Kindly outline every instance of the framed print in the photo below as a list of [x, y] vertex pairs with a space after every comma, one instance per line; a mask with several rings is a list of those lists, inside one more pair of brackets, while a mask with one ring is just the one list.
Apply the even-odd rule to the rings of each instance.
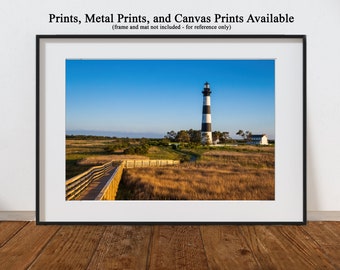
[[210, 35], [135, 35], [131, 36], [65, 35], [39, 35], [36, 40], [37, 58], [37, 192], [36, 219], [38, 224], [81, 224], [95, 223], [118, 224], [132, 223], [149, 224], [161, 223], [208, 224], [306, 224], [306, 37], [302, 35], [244, 35], [240, 36]]

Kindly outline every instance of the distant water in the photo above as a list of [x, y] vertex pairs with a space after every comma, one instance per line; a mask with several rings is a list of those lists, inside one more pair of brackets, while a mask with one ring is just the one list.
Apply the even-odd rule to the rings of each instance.
[[119, 137], [139, 138], [163, 138], [167, 134], [162, 133], [142, 132], [125, 132], [105, 131], [101, 131], [81, 130], [67, 130], [65, 135], [89, 135], [100, 136]]

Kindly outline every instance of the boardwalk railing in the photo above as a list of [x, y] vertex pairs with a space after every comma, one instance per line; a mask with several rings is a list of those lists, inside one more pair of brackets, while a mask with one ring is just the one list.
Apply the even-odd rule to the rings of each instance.
[[155, 167], [172, 165], [176, 165], [180, 163], [180, 161], [178, 160], [124, 160], [124, 167], [127, 168], [131, 168], [150, 167]]
[[124, 162], [122, 162], [115, 170], [112, 174], [111, 178], [108, 181], [101, 191], [95, 199], [96, 200], [115, 200], [116, 194], [117, 193], [119, 184], [122, 177], [124, 166]]
[[66, 200], [69, 200], [76, 199], [79, 194], [93, 181], [100, 178], [101, 177], [114, 166], [115, 166], [112, 160], [100, 166], [96, 166], [91, 168], [85, 172], [70, 179], [66, 181]]
[[70, 179], [66, 181], [66, 200], [76, 200], [80, 193], [86, 189], [90, 184], [92, 182], [102, 177], [115, 166], [117, 167], [113, 172], [110, 178], [95, 199], [96, 200], [113, 200], [115, 199], [118, 188], [124, 169], [133, 168], [166, 166], [179, 164], [181, 162], [178, 160], [123, 160], [125, 161], [120, 161], [120, 165], [117, 161], [111, 161], [100, 166], [96, 166], [91, 168], [85, 172]]
[[115, 200], [117, 191], [118, 191], [118, 187], [123, 174], [123, 170], [129, 168], [151, 167], [164, 166], [179, 164], [181, 162], [178, 160], [125, 160], [120, 162], [122, 163], [116, 168], [111, 177], [98, 195], [95, 200]]

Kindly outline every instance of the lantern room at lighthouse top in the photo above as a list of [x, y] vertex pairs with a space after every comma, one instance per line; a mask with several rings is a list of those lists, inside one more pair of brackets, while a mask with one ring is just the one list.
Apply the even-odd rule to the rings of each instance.
[[204, 90], [202, 92], [204, 96], [210, 96], [211, 92], [209, 83], [207, 81], [204, 85]]

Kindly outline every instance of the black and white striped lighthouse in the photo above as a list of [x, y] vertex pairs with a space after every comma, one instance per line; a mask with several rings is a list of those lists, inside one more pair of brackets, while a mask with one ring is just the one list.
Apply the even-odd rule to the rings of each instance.
[[207, 81], [204, 85], [204, 88], [202, 92], [203, 94], [203, 103], [202, 120], [201, 135], [203, 144], [212, 144], [212, 136], [211, 121], [210, 96], [211, 92], [209, 83]]

